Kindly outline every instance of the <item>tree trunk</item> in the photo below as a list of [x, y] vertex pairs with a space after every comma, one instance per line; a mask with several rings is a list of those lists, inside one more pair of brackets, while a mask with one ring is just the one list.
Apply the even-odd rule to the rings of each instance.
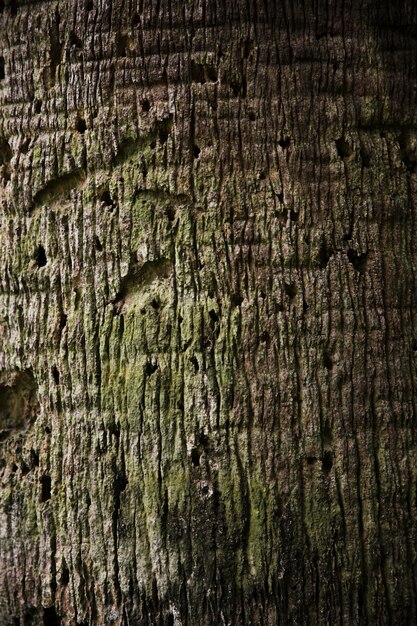
[[417, 508], [417, 312], [416, 287], [417, 7], [415, 1], [343, 0], [199, 0], [77, 0], [44, 1], [5, 0], [0, 2], [0, 188], [1, 210], [0, 291], [0, 625], [247, 626], [417, 624]]

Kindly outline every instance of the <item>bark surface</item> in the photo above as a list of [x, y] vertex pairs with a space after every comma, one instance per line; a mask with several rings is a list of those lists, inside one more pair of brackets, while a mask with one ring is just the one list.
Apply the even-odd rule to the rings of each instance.
[[263, 0], [68, 0], [31, 2], [3, 0], [0, 9], [0, 625], [245, 626], [416, 624], [417, 316], [416, 287], [417, 8], [415, 2]]

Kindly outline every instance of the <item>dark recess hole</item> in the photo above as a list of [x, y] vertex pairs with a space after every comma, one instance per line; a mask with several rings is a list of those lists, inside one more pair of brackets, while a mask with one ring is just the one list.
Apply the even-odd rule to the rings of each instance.
[[328, 353], [325, 353], [323, 356], [323, 364], [325, 368], [329, 370], [332, 369], [333, 365], [332, 359]]
[[160, 308], [160, 304], [158, 300], [154, 298], [151, 302], [151, 305], [154, 310], [158, 310]]
[[198, 159], [200, 155], [201, 151], [199, 147], [196, 145], [194, 145], [193, 150], [193, 155], [195, 159]]
[[38, 99], [37, 98], [34, 102], [34, 110], [36, 114], [39, 114], [41, 111], [42, 105], [42, 101]]
[[199, 466], [200, 464], [200, 459], [202, 452], [202, 450], [198, 448], [193, 448], [191, 451], [191, 459], [194, 466]]
[[27, 475], [29, 473], [30, 469], [28, 465], [23, 461], [21, 463], [21, 472], [23, 476]]
[[291, 140], [288, 136], [287, 138], [283, 138], [278, 141], [278, 145], [283, 149], [287, 149], [290, 146]]
[[199, 370], [199, 364], [197, 358], [194, 356], [193, 356], [189, 359], [192, 364], [194, 368], [194, 372], [197, 373]]
[[254, 111], [250, 110], [252, 111], [249, 111], [248, 115], [248, 119], [253, 122], [256, 120], [256, 116]]
[[219, 321], [219, 318], [217, 314], [214, 309], [212, 309], [209, 311], [209, 315], [212, 321], [216, 323], [217, 322]]
[[356, 271], [363, 274], [366, 270], [367, 266], [367, 255], [366, 253], [358, 255], [354, 250], [348, 250], [347, 255], [350, 262], [352, 264]]
[[12, 151], [10, 146], [7, 140], [3, 138], [0, 137], [0, 165], [5, 165], [9, 163], [12, 157]]
[[10, 0], [8, 5], [11, 15], [14, 16], [17, 14], [17, 5], [15, 0]]
[[45, 434], [50, 435], [51, 433], [52, 432], [50, 427], [48, 426], [46, 426], [44, 430]]
[[291, 301], [296, 295], [297, 291], [297, 289], [295, 283], [291, 283], [291, 284], [284, 283], [284, 289], [286, 294]]
[[60, 377], [59, 372], [56, 366], [54, 365], [52, 369], [52, 373], [54, 380], [55, 384], [58, 385], [59, 383]]
[[174, 626], [174, 617], [172, 613], [169, 613], [167, 617], [167, 626]]
[[69, 39], [69, 41], [70, 45], [80, 49], [82, 48], [82, 42], [77, 35], [73, 32], [71, 32]]
[[[14, 617], [13, 622], [13, 626], [20, 626], [20, 619], [18, 617]], [[1, 9], [0, 11], [1, 13]]]
[[41, 479], [41, 502], [45, 502], [49, 500], [51, 497], [51, 477], [48, 475], [44, 475]]
[[308, 458], [307, 456], [307, 463], [308, 465], [312, 465], [318, 460], [314, 457], [309, 456]]
[[268, 345], [270, 342], [270, 336], [268, 332], [267, 331], [263, 331], [260, 336], [260, 340], [262, 343], [266, 343]]
[[144, 99], [143, 101], [142, 99], [141, 105], [142, 111], [147, 112], [149, 112], [150, 108], [150, 103], [148, 99]]
[[166, 215], [169, 221], [173, 222], [176, 216], [176, 212], [174, 208], [172, 207], [167, 207], [166, 211]]
[[277, 196], [280, 203], [283, 203], [284, 201], [284, 195], [281, 191], [281, 193], [278, 193]]
[[62, 313], [60, 317], [60, 322], [59, 327], [61, 331], [65, 328], [67, 321], [67, 315], [64, 313]]
[[239, 294], [232, 294], [231, 299], [231, 303], [233, 307], [237, 307], [241, 305], [243, 302], [244, 298]]
[[371, 161], [370, 154], [363, 149], [361, 149], [360, 156], [361, 156], [362, 164], [363, 167], [366, 168], [370, 167]]
[[169, 117], [157, 123], [157, 131], [159, 140], [162, 146], [167, 142], [168, 138], [173, 126], [173, 117], [171, 114]]
[[119, 475], [117, 479], [117, 486], [120, 492], [124, 492], [127, 486], [129, 481], [127, 479], [125, 475]]
[[15, 473], [17, 471], [18, 467], [15, 463], [12, 463], [11, 468], [13, 470], [11, 471]]
[[95, 240], [95, 247], [98, 252], [102, 252], [103, 248], [103, 247], [99, 238], [96, 235]]
[[99, 194], [99, 199], [104, 205], [110, 207], [108, 208], [114, 209], [116, 205], [110, 194], [110, 193], [109, 189], [105, 189]]
[[138, 13], [135, 13], [132, 19], [132, 26], [134, 27], [138, 27], [140, 24], [140, 18]]
[[94, 8], [94, 4], [92, 0], [91, 0], [86, 3], [86, 11], [90, 11]]
[[31, 449], [30, 456], [30, 460], [31, 466], [32, 468], [40, 466], [39, 465], [39, 457], [37, 452], [33, 449]]
[[61, 622], [60, 618], [56, 612], [55, 606], [52, 606], [45, 609], [44, 608], [43, 618], [43, 622], [44, 626], [60, 626]]
[[38, 267], [42, 267], [46, 265], [47, 263], [47, 259], [45, 250], [43, 246], [39, 245], [35, 253], [35, 257], [36, 263]]
[[329, 473], [331, 470], [333, 466], [333, 461], [332, 454], [330, 451], [326, 451], [324, 454], [322, 461], [322, 469], [325, 473]]
[[242, 77], [243, 78], [239, 81], [235, 80], [236, 81], [231, 81], [230, 86], [232, 90], [233, 95], [236, 97], [240, 96], [245, 97], [246, 97], [247, 90], [247, 86], [246, 79]]
[[346, 158], [350, 157], [353, 153], [353, 150], [349, 143], [342, 137], [335, 141], [338, 154], [340, 158]]
[[0, 80], [4, 80], [5, 78], [5, 60], [3, 56], [1, 56], [0, 59]]
[[202, 64], [196, 63], [193, 59], [191, 62], [191, 78], [193, 82], [197, 82], [203, 85], [206, 81], [205, 76], [204, 67]]
[[86, 130], [86, 123], [85, 119], [81, 118], [79, 118], [77, 122], [77, 130], [80, 134], [84, 134]]
[[326, 268], [329, 262], [332, 255], [332, 251], [327, 248], [326, 244], [322, 243], [318, 256], [318, 261], [319, 267], [323, 269]]
[[153, 363], [149, 362], [146, 364], [145, 371], [147, 376], [149, 376], [153, 375], [158, 368], [158, 364], [157, 363]]
[[5, 6], [4, 1], [2, 0], [0, 0], [0, 13], [3, 13]]
[[66, 585], [69, 583], [70, 577], [69, 569], [67, 568], [66, 564], [63, 564], [62, 569], [60, 580], [60, 582], [62, 585]]

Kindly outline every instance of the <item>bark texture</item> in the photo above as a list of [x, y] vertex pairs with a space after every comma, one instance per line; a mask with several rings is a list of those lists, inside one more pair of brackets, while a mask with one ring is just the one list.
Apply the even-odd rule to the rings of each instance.
[[0, 0], [0, 333], [0, 625], [245, 626], [417, 624], [417, 508], [417, 320], [416, 283], [417, 9], [415, 1], [339, 0], [75, 0], [44, 1]]

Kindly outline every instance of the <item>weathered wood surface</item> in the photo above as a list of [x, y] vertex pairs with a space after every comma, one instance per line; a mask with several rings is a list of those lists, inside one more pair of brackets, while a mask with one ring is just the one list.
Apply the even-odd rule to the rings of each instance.
[[0, 1], [0, 314], [1, 334], [0, 357], [0, 624], [230, 626], [417, 624], [416, 593], [417, 354], [416, 249], [417, 10], [415, 2], [339, 1], [232, 1], [70, 0], [30, 2]]

